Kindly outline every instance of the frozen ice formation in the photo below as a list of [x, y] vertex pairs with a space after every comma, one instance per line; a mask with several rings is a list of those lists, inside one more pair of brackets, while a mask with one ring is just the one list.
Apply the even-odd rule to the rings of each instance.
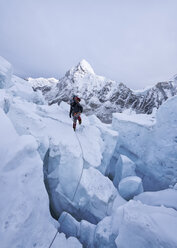
[[77, 222], [70, 214], [63, 213], [59, 220], [60, 224], [60, 229], [65, 232], [69, 236], [73, 236], [79, 239], [80, 241], [85, 247], [96, 248], [102, 247], [103, 248], [117, 248], [121, 247], [130, 248], [130, 247], [137, 248], [142, 248], [155, 247], [167, 247], [174, 248], [177, 243], [176, 231], [177, 219], [177, 212], [173, 209], [169, 209], [162, 206], [160, 207], [148, 206], [136, 201], [132, 201], [132, 200], [118, 208], [116, 211], [113, 211], [112, 215], [106, 217], [96, 225], [91, 224], [86, 221]]
[[162, 206], [162, 205], [168, 208], [172, 208], [176, 210], [177, 210], [177, 190], [169, 188], [170, 189], [167, 189], [155, 192], [144, 192], [134, 197], [135, 200], [138, 200], [142, 202], [143, 204], [155, 206]]
[[143, 185], [145, 190], [154, 190], [165, 189], [170, 185], [174, 185], [177, 180], [177, 140], [176, 136], [177, 130], [177, 95], [168, 100], [161, 106], [157, 112], [156, 119], [150, 116], [134, 115], [132, 116], [124, 114], [114, 114], [112, 128], [119, 131], [118, 141], [120, 148], [120, 152], [125, 155], [129, 157], [136, 165], [136, 171], [137, 175], [141, 177], [143, 181]]
[[[42, 161], [37, 150], [38, 145], [35, 139], [30, 135], [23, 135], [19, 136], [15, 130], [10, 120], [0, 108], [1, 127], [0, 130], [0, 158], [1, 162], [0, 171], [0, 178], [1, 196], [0, 207], [1, 211], [0, 220], [0, 227], [1, 247], [5, 248], [12, 247], [45, 247], [50, 244], [51, 241], [56, 232], [55, 224], [50, 215], [48, 207], [48, 199], [43, 182]], [[70, 248], [78, 247], [82, 247], [77, 240], [74, 241], [77, 246], [73, 246], [73, 239], [67, 241], [63, 235], [59, 236], [55, 243], [59, 246]]]
[[118, 187], [120, 195], [125, 199], [128, 200], [132, 199], [135, 195], [138, 195], [143, 192], [143, 187], [141, 178], [140, 178], [136, 176], [128, 176], [130, 177], [123, 178], [120, 182]]
[[[177, 177], [177, 109], [177, 97], [170, 98], [152, 115], [120, 113], [114, 114], [112, 124], [104, 124], [94, 115], [86, 116], [82, 113], [82, 125], [77, 127], [76, 134], [72, 129], [72, 121], [69, 117], [69, 106], [59, 94], [57, 98], [61, 105], [55, 104], [49, 105], [40, 91], [34, 90], [36, 81], [29, 82], [11, 74], [11, 65], [0, 58], [0, 116], [1, 120], [0, 137], [0, 157], [1, 161], [0, 170], [1, 201], [0, 230], [1, 244], [2, 248], [16, 247], [23, 247], [28, 248], [35, 247], [46, 248], [53, 242], [51, 248], [79, 248], [83, 247], [96, 248], [109, 248], [131, 247], [135, 248], [164, 247], [172, 248], [177, 247], [176, 229], [177, 221], [176, 183]], [[109, 83], [95, 74], [86, 62], [82, 61], [78, 66], [68, 73], [63, 80], [70, 91], [69, 96], [72, 91], [70, 81], [78, 83], [78, 92], [83, 92], [90, 102], [90, 106], [99, 106], [98, 91], [101, 96], [107, 97], [107, 101], [102, 109], [95, 113], [102, 113], [107, 119], [107, 111], [112, 105], [110, 92], [116, 88], [111, 86], [117, 83]], [[61, 87], [61, 93], [65, 90], [59, 82], [50, 78], [48, 96], [52, 96], [51, 87]], [[45, 87], [41, 78], [38, 82], [41, 88]], [[105, 82], [104, 93], [100, 82]], [[117, 94], [114, 101], [120, 100]], [[121, 84], [121, 90], [125, 93], [124, 88]], [[94, 95], [89, 95], [91, 91]]]

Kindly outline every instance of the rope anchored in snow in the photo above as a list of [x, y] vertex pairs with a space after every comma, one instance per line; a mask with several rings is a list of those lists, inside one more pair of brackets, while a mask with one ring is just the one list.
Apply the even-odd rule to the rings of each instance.
[[[75, 190], [73, 196], [71, 200], [73, 202], [77, 192], [78, 188], [80, 184], [83, 173], [83, 171], [84, 167], [82, 165], [82, 170], [80, 176], [80, 177]], [[84, 155], [82, 146], [78, 136], [76, 132], [75, 131], [76, 137], [77, 138], [81, 151], [82, 155], [82, 159], [84, 159]], [[58, 229], [54, 236], [48, 248], [52, 248], [51, 247], [56, 238], [59, 231]], [[67, 213], [65, 213], [65, 217], [64, 215], [62, 222], [61, 221], [60, 225], [63, 224], [64, 221], [67, 215]]]
[[49, 248], [51, 247], [58, 233], [58, 229], [53, 239], [52, 240], [52, 241], [49, 246]]

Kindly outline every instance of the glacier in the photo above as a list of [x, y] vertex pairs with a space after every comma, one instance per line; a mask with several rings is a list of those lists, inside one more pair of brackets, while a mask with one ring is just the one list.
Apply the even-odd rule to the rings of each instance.
[[[0, 217], [1, 225], [0, 229], [1, 247], [6, 248], [13, 247], [17, 248], [46, 247], [81, 248], [79, 247], [102, 248], [130, 247], [143, 248], [156, 247], [173, 248], [177, 246], [176, 230], [177, 224], [177, 136], [177, 96], [171, 97], [161, 105], [159, 109], [150, 115], [129, 113], [114, 113], [112, 123], [108, 124], [101, 122], [92, 112], [82, 115], [83, 124], [77, 127], [76, 134], [72, 129], [72, 122], [69, 116], [69, 105], [63, 101], [50, 105], [40, 90], [36, 90], [37, 85], [42, 88], [45, 86], [49, 88], [59, 83], [55, 79], [45, 80], [25, 80], [13, 75], [12, 65], [0, 56], [0, 111], [1, 121], [0, 138], [0, 156], [1, 160], [0, 171], [0, 184], [2, 189], [0, 205], [1, 212]], [[90, 74], [87, 82], [96, 76], [93, 69], [83, 60], [77, 72], [74, 70], [67, 73], [67, 77], [75, 74], [79, 77]], [[103, 78], [98, 85], [94, 82], [95, 91], [102, 88]], [[82, 79], [79, 86], [85, 91], [87, 84], [81, 85]], [[93, 103], [98, 99], [93, 95]], [[50, 95], [52, 98], [52, 91], [48, 91]]]

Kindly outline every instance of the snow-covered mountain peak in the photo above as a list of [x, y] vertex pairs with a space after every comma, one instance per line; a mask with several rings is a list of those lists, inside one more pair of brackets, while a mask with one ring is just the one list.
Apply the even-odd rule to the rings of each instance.
[[95, 74], [93, 69], [89, 63], [84, 59], [82, 60], [81, 60], [77, 66], [77, 68], [83, 71], [83, 72]]
[[68, 71], [66, 72], [65, 76], [68, 77], [68, 76], [73, 77], [83, 76], [87, 74], [93, 74], [93, 75], [95, 74], [93, 69], [89, 63], [84, 59], [80, 61], [77, 65], [78, 66], [73, 67]]
[[141, 90], [132, 90], [128, 88], [125, 84], [117, 82], [95, 74], [92, 68], [88, 62], [83, 59], [78, 65], [72, 68], [66, 73], [64, 77], [59, 80], [58, 83], [50, 85], [47, 84], [41, 87], [36, 81], [36, 87], [33, 86], [34, 90], [41, 89], [46, 99], [50, 105], [54, 103], [59, 103], [62, 101], [69, 102], [73, 95], [77, 95], [81, 97], [85, 113], [89, 115], [91, 114], [95, 114], [104, 122], [109, 124], [112, 120], [112, 113], [118, 112], [121, 113], [127, 109], [128, 109], [137, 113], [143, 113], [150, 114], [158, 108], [165, 101], [169, 98], [177, 94], [177, 78], [175, 75], [172, 81], [160, 82], [155, 85], [146, 88]]

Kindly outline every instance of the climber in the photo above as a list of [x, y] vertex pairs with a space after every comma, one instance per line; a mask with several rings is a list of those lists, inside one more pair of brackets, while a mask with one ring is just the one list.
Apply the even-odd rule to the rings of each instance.
[[83, 111], [83, 107], [81, 106], [79, 102], [82, 100], [78, 97], [74, 95], [72, 100], [70, 104], [70, 111], [69, 115], [71, 119], [71, 114], [73, 117], [73, 128], [75, 132], [77, 120], [79, 121], [79, 123], [80, 125], [82, 121], [80, 116]]

